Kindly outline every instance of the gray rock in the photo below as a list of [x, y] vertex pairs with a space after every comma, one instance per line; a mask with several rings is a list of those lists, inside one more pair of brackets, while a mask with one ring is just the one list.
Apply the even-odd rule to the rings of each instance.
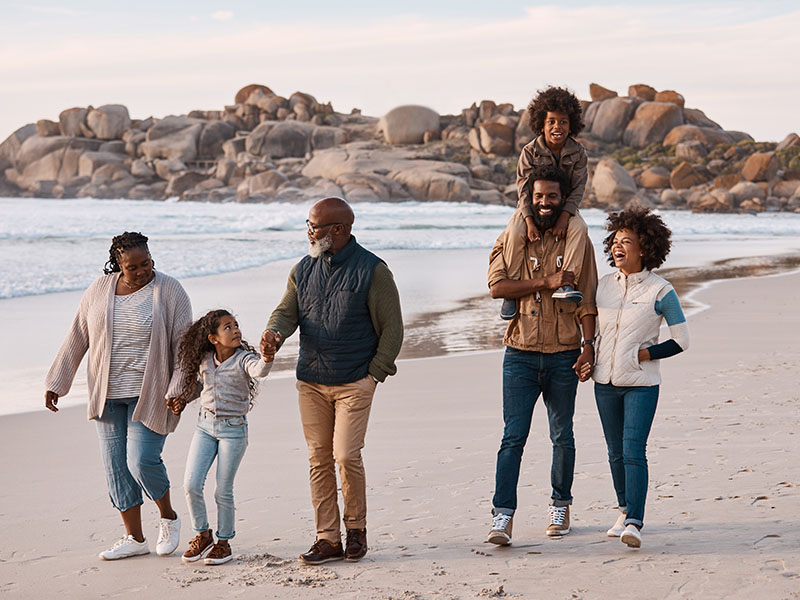
[[311, 135], [315, 126], [298, 122], [284, 121], [277, 124], [269, 130], [265, 137], [261, 150], [262, 155], [274, 158], [303, 157], [311, 151]]
[[129, 190], [128, 195], [129, 198], [137, 200], [164, 200], [166, 189], [168, 185], [166, 181], [160, 181], [149, 184], [138, 184], [134, 186]]
[[775, 151], [780, 152], [788, 148], [795, 146], [800, 145], [800, 136], [796, 133], [790, 133], [776, 146]]
[[700, 141], [708, 148], [724, 143], [732, 143], [734, 140], [727, 132], [709, 127], [701, 127], [694, 125], [683, 125], [672, 128], [663, 140], [663, 146], [677, 145], [679, 143], [687, 141]]
[[637, 190], [634, 180], [620, 164], [611, 159], [604, 159], [597, 164], [592, 179], [592, 190], [601, 204], [617, 206], [626, 204], [633, 197]]
[[131, 162], [131, 174], [136, 177], [147, 179], [155, 177], [155, 171], [149, 167], [145, 161], [138, 159]]
[[125, 157], [116, 153], [93, 151], [83, 152], [80, 158], [78, 173], [81, 176], [92, 176], [96, 170], [102, 166], [111, 163], [116, 163], [121, 164]]
[[140, 153], [149, 160], [161, 158], [166, 159], [178, 159], [185, 162], [194, 160], [197, 156], [198, 140], [205, 122], [185, 117], [169, 116], [157, 122], [147, 133], [147, 139], [139, 145]]
[[213, 159], [223, 154], [222, 147], [223, 143], [234, 137], [236, 130], [232, 124], [222, 121], [212, 121], [203, 127], [198, 140], [198, 158]]
[[394, 108], [379, 119], [377, 128], [378, 132], [382, 133], [386, 142], [392, 144], [415, 144], [422, 143], [425, 131], [433, 129], [440, 130], [440, 121], [438, 113], [427, 107], [415, 105], [405, 105]]
[[170, 160], [157, 159], [152, 163], [156, 173], [161, 179], [167, 180], [171, 179], [173, 175], [184, 172], [188, 169], [184, 162], [178, 159], [168, 159]]
[[754, 198], [765, 200], [767, 195], [765, 191], [762, 187], [755, 183], [747, 181], [742, 181], [737, 184], [728, 190], [735, 199], [738, 204], [746, 200]]
[[247, 137], [238, 137], [226, 141], [222, 145], [223, 155], [230, 160], [235, 160], [240, 153], [246, 151]]
[[36, 129], [37, 135], [42, 137], [46, 137], [57, 136], [61, 134], [59, 124], [53, 121], [45, 119], [43, 119], [36, 122]]
[[120, 140], [114, 140], [112, 141], [104, 142], [99, 146], [98, 151], [103, 152], [109, 152], [113, 153], [124, 154], [126, 146], [125, 142]]
[[343, 128], [324, 126], [319, 126], [314, 129], [311, 135], [311, 145], [313, 150], [322, 150], [343, 144], [348, 142], [347, 133]]
[[59, 127], [61, 135], [77, 137], [82, 135], [81, 126], [86, 126], [86, 120], [88, 112], [86, 108], [75, 107], [62, 111], [59, 115]]
[[179, 196], [187, 190], [192, 188], [208, 177], [205, 174], [188, 170], [187, 172], [174, 175], [169, 180], [165, 193], [167, 197], [172, 197]]
[[705, 157], [708, 153], [705, 146], [702, 142], [695, 140], [690, 140], [692, 141], [681, 142], [676, 145], [675, 150], [675, 157], [691, 160], [697, 160]]
[[479, 133], [480, 143], [480, 147], [484, 152], [503, 156], [510, 154], [513, 149], [514, 135], [514, 129], [498, 122], [485, 122], [479, 124], [477, 128]]
[[617, 142], [621, 140], [627, 126], [637, 108], [641, 102], [638, 98], [615, 97], [603, 101], [598, 108], [593, 119], [591, 133], [596, 137], [606, 142]]
[[[661, 142], [671, 129], [683, 124], [683, 111], [676, 104], [659, 102], [642, 102], [636, 109], [633, 117], [625, 128], [622, 139], [624, 144], [638, 148], [643, 148], [652, 143]], [[609, 101], [613, 103], [617, 99]]]
[[683, 110], [684, 120], [686, 123], [700, 127], [706, 127], [714, 129], [723, 129], [720, 125], [707, 117], [704, 112], [698, 109], [690, 109], [684, 108]]
[[126, 106], [113, 104], [89, 110], [86, 119], [87, 126], [95, 135], [99, 139], [104, 140], [121, 139], [122, 135], [131, 125], [131, 121]]

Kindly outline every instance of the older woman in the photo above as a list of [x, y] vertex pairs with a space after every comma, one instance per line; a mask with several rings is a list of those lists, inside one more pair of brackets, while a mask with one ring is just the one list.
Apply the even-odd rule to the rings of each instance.
[[[652, 272], [664, 262], [671, 246], [671, 233], [660, 217], [647, 209], [636, 207], [609, 216], [604, 247], [610, 263], [618, 270], [602, 278], [598, 284], [596, 299], [598, 311], [594, 374], [596, 402], [606, 441], [612, 478], [621, 514], [607, 534], [634, 548], [641, 547], [644, 511], [648, 482], [646, 446], [658, 399], [660, 382], [659, 361], [686, 350], [689, 344], [688, 327], [677, 295], [669, 282]], [[659, 344], [659, 328], [665, 320], [669, 328], [671, 338]]]
[[161, 516], [157, 550], [158, 555], [171, 554], [179, 543], [180, 521], [170, 502], [170, 484], [161, 455], [166, 435], [175, 429], [179, 418], [168, 410], [165, 396], [172, 379], [181, 380], [174, 368], [180, 335], [191, 322], [192, 314], [189, 298], [177, 280], [156, 271], [147, 244], [148, 238], [138, 233], [127, 232], [113, 238], [105, 274], [92, 283], [84, 294], [70, 329], [47, 375], [45, 399], [46, 408], [57, 413], [58, 398], [67, 394], [82, 358], [89, 351], [87, 374], [89, 392], [88, 418], [96, 421], [111, 502], [121, 515], [127, 533], [110, 548], [100, 553], [100, 559], [113, 560], [149, 553], [150, 549], [142, 530], [141, 516], [142, 490], [157, 504]]

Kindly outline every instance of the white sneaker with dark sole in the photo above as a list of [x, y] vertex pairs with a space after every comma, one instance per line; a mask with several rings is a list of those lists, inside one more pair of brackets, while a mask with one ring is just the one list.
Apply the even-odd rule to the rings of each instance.
[[119, 540], [109, 549], [99, 553], [100, 559], [108, 561], [122, 559], [139, 555], [145, 555], [150, 553], [149, 545], [146, 539], [141, 542], [136, 541], [132, 535], [128, 534]]
[[579, 303], [583, 298], [582, 292], [576, 290], [570, 286], [562, 286], [552, 293], [552, 299], [576, 303]]
[[624, 532], [626, 527], [624, 522], [627, 517], [626, 513], [621, 513], [618, 517], [615, 523], [611, 528], [607, 530], [607, 537], [620, 537]]
[[626, 527], [620, 538], [623, 543], [632, 548], [641, 548], [642, 538], [639, 528], [632, 524], [626, 525]]

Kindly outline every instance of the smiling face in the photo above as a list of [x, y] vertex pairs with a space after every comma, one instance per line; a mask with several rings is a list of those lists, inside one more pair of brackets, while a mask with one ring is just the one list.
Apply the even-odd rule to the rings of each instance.
[[533, 210], [533, 220], [540, 232], [543, 232], [553, 227], [564, 206], [564, 199], [562, 195], [559, 183], [555, 181], [541, 180], [535, 180], [533, 186], [532, 200]]
[[621, 229], [616, 232], [611, 248], [611, 254], [616, 267], [626, 276], [641, 271], [643, 266], [642, 255], [642, 249], [638, 235], [633, 231], [626, 229]]
[[242, 336], [238, 323], [233, 316], [228, 315], [220, 318], [216, 333], [208, 336], [209, 341], [217, 348], [218, 352], [223, 349], [228, 350], [235, 350], [241, 346]]
[[124, 282], [131, 288], [141, 288], [152, 280], [153, 276], [153, 263], [149, 251], [146, 247], [134, 247], [123, 252], [118, 255], [118, 262]]
[[563, 146], [570, 132], [570, 122], [568, 113], [556, 111], [548, 111], [545, 117], [543, 131], [546, 145], [554, 152], [559, 152]]

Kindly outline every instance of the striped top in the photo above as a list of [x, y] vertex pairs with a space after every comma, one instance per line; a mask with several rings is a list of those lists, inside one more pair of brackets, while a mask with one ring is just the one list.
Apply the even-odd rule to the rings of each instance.
[[139, 290], [128, 295], [116, 295], [114, 301], [114, 313], [112, 343], [107, 398], [112, 399], [138, 397], [141, 391], [144, 373], [146, 367], [152, 329], [153, 305], [153, 280]]
[[[120, 273], [114, 273], [100, 277], [92, 283], [84, 294], [70, 328], [54, 360], [45, 380], [46, 389], [64, 397], [68, 393], [77, 370], [84, 356], [88, 351], [87, 379], [89, 395], [87, 411], [89, 419], [102, 417], [107, 397], [113, 336], [115, 292]], [[157, 433], [164, 435], [173, 432], [179, 420], [167, 407], [166, 394], [172, 380], [180, 390], [181, 373], [178, 367], [178, 347], [181, 335], [191, 323], [192, 313], [189, 297], [176, 279], [156, 271], [153, 283], [153, 301], [152, 330], [144, 375], [138, 401], [132, 419], [138, 421]]]

